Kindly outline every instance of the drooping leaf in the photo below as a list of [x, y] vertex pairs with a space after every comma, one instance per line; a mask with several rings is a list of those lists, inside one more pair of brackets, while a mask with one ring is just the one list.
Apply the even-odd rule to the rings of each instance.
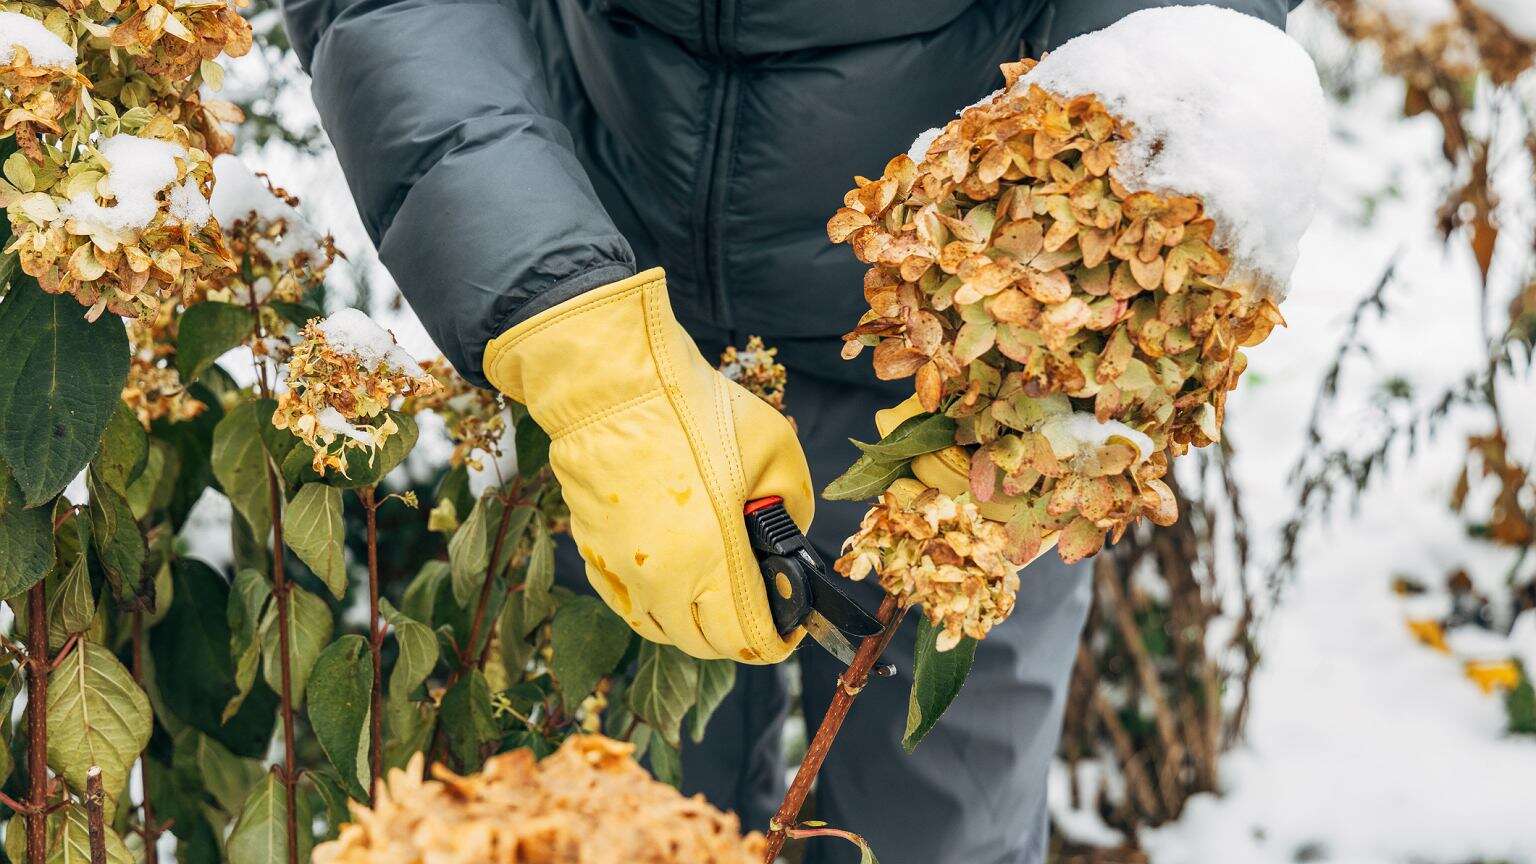
[[127, 500], [118, 489], [102, 481], [93, 469], [86, 477], [90, 493], [89, 510], [91, 526], [91, 539], [99, 561], [118, 601], [126, 603], [138, 597], [143, 587], [146, 550], [144, 539]]
[[[632, 638], [632, 632], [628, 625], [597, 598], [576, 595], [560, 605], [555, 613], [551, 629], [551, 670], [559, 683], [561, 696], [567, 713], [573, 712], [594, 689], [601, 677], [612, 672], [625, 653]], [[510, 635], [503, 633], [503, 640]]]
[[253, 334], [255, 322], [249, 309], [229, 303], [206, 301], [192, 305], [183, 311], [177, 323], [176, 364], [182, 380], [189, 382], [196, 380], [219, 356], [241, 344]]
[[514, 442], [517, 468], [520, 475], [526, 478], [531, 477], [547, 464], [549, 460], [550, 437], [531, 417], [524, 416], [517, 422], [514, 432]]
[[[312, 668], [331, 637], [333, 623], [330, 610], [324, 600], [296, 584], [290, 583], [288, 608], [291, 698], [295, 707], [303, 703]], [[274, 602], [268, 605], [261, 627], [261, 646], [263, 671], [266, 682], [274, 691], [280, 692], [282, 670], [278, 603]]]
[[315, 686], [311, 694], [307, 713], [316, 736], [330, 763], [335, 767], [351, 795], [359, 800], [366, 800], [369, 786], [369, 714], [372, 679], [371, 661], [366, 638], [348, 633], [326, 647], [314, 664], [313, 679]]
[[93, 469], [98, 478], [120, 493], [126, 493], [129, 483], [143, 470], [148, 454], [148, 437], [132, 411], [119, 400], [102, 435], [101, 446], [92, 464]]
[[937, 651], [937, 640], [941, 630], [924, 617], [919, 620], [913, 671], [914, 679], [909, 701], [907, 720], [902, 742], [905, 750], [910, 753], [934, 727], [959, 692], [971, 668], [978, 641], [964, 636], [955, 647], [945, 652]]
[[271, 620], [266, 612], [271, 596], [271, 591], [265, 577], [253, 570], [243, 568], [236, 575], [232, 589], [229, 593], [226, 614], [230, 635], [230, 655], [233, 661], [236, 692], [228, 701], [223, 710], [222, 719], [226, 721], [237, 713], [254, 685], [257, 672], [260, 668], [262, 639], [265, 625]]
[[380, 610], [383, 617], [393, 629], [398, 648], [398, 654], [389, 679], [388, 698], [393, 703], [408, 702], [436, 665], [439, 655], [439, 647], [435, 636], [428, 626], [402, 613], [385, 599], [380, 600]]
[[636, 715], [652, 726], [669, 743], [675, 746], [679, 743], [681, 721], [695, 700], [698, 686], [698, 667], [694, 659], [672, 646], [644, 641], [641, 646], [634, 678], [628, 690], [629, 705]]
[[443, 698], [439, 722], [447, 739], [454, 769], [462, 773], [478, 770], [485, 758], [494, 752], [500, 736], [491, 705], [489, 688], [483, 674], [477, 669], [473, 669], [461, 678]]
[[224, 811], [231, 814], [238, 813], [241, 807], [266, 773], [260, 760], [238, 757], [214, 739], [192, 729], [186, 729], [177, 738], [177, 758], [189, 758], [195, 766], [202, 785]]
[[284, 519], [284, 540], [295, 553], [327, 586], [338, 600], [346, 593], [347, 577], [343, 552], [344, 540], [342, 491], [335, 487], [319, 483], [309, 483], [301, 487], [290, 503]]
[[654, 729], [650, 731], [652, 739], [646, 750], [646, 754], [652, 773], [658, 781], [677, 787], [681, 787], [682, 777], [682, 769], [680, 749], [677, 744], [668, 742]]
[[87, 773], [93, 766], [99, 766], [106, 795], [115, 800], [125, 788], [130, 767], [149, 741], [152, 719], [148, 698], [129, 672], [106, 647], [81, 640], [49, 676], [47, 713], [48, 735], [47, 758], [49, 766], [77, 792], [84, 792]]
[[[523, 611], [527, 620], [534, 622], [542, 621], [555, 609], [551, 595], [555, 574], [554, 541], [550, 531], [540, 522], [536, 528], [525, 571], [522, 592]], [[521, 530], [527, 523], [526, 519], [511, 527]], [[509, 542], [516, 539], [515, 535], [508, 538]]]
[[270, 412], [263, 418], [260, 404], [254, 402], [244, 402], [231, 409], [218, 424], [214, 431], [211, 457], [213, 472], [222, 490], [249, 525], [255, 537], [264, 539], [271, 530], [271, 495], [268, 484], [267, 454], [262, 440], [261, 426], [270, 420]]
[[875, 444], [853, 442], [863, 453], [884, 460], [907, 459], [953, 446], [957, 423], [952, 419], [939, 413], [924, 413], [908, 418]]
[[338, 835], [341, 825], [352, 819], [347, 805], [348, 796], [342, 786], [339, 779], [331, 769], [323, 767], [306, 771], [300, 782], [310, 787], [321, 803], [326, 829], [322, 836], [324, 840], [333, 839]]
[[144, 468], [128, 486], [125, 496], [135, 520], [143, 520], [151, 513], [169, 505], [175, 486], [176, 473], [179, 469], [175, 447], [159, 439], [149, 439]]
[[67, 560], [62, 559], [47, 579], [46, 606], [48, 617], [48, 639], [50, 650], [58, 651], [71, 635], [83, 633], [90, 627], [96, 614], [97, 604], [91, 588], [87, 556], [82, 548]]
[[[493, 495], [487, 494], [478, 501], [450, 540], [448, 548], [455, 600], [461, 606], [468, 607], [475, 603], [482, 588], [504, 512], [502, 502]], [[514, 533], [518, 521], [524, 529], [532, 515], [532, 508], [522, 507], [508, 514], [501, 554], [505, 558], [520, 532]]]
[[33, 278], [18, 275], [0, 308], [0, 345], [5, 346], [6, 360], [0, 364], [0, 456], [12, 467], [26, 507], [34, 507], [55, 497], [96, 456], [103, 431], [118, 403], [129, 365], [127, 334], [121, 317], [103, 314], [94, 322], [85, 321], [83, 308], [69, 295], [44, 293]]
[[400, 611], [407, 616], [430, 626], [437, 624], [432, 615], [435, 598], [442, 580], [449, 577], [449, 562], [433, 559], [424, 563], [418, 573], [407, 586], [401, 598]]
[[844, 473], [825, 487], [823, 497], [829, 500], [866, 500], [879, 496], [896, 480], [910, 475], [910, 459], [886, 459], [865, 454], [860, 456]]
[[688, 713], [689, 735], [695, 743], [702, 743], [709, 720], [734, 687], [736, 678], [736, 664], [733, 660], [699, 660], [699, 682], [695, 703]]
[[175, 718], [218, 740], [238, 756], [253, 758], [265, 757], [276, 719], [277, 697], [263, 682], [257, 681], [235, 715], [225, 722], [222, 711], [237, 690], [234, 678], [234, 664], [230, 654], [231, 635], [227, 617], [218, 611], [228, 608], [229, 586], [220, 575], [202, 562], [189, 558], [178, 558], [171, 564], [173, 590], [177, 599], [161, 622], [149, 631], [156, 686], [161, 700]]
[[165, 418], [155, 421], [151, 430], [151, 436], [170, 445], [174, 449], [176, 469], [166, 509], [173, 526], [180, 527], [204, 491], [214, 479], [211, 463], [214, 431], [225, 415], [214, 393], [203, 383], [194, 383], [188, 389], [189, 394], [205, 405], [204, 410], [190, 420], [173, 422]]
[[[274, 772], [269, 772], [261, 783], [257, 785], [245, 802], [228, 837], [226, 848], [229, 864], [288, 864], [286, 838], [286, 790]], [[307, 800], [301, 795], [296, 802], [297, 820], [301, 826], [298, 832], [299, 861], [309, 861], [312, 844], [311, 833], [306, 829], [312, 818]]]
[[53, 567], [55, 556], [50, 508], [22, 509], [22, 490], [16, 483], [8, 466], [0, 461], [0, 596], [10, 597], [22, 593], [45, 577]]

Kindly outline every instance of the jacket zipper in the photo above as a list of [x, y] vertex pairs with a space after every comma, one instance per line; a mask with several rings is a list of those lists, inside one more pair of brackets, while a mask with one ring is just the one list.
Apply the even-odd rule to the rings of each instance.
[[739, 82], [732, 57], [726, 56], [727, 48], [722, 38], [722, 32], [733, 17], [734, 10], [727, 8], [731, 0], [701, 0], [701, 17], [702, 39], [707, 56], [719, 64], [719, 71], [713, 87], [710, 116], [712, 133], [702, 160], [702, 176], [696, 201], [695, 224], [696, 271], [699, 275], [701, 299], [705, 301], [713, 323], [728, 329], [732, 324], [723, 271], [723, 246], [719, 226], [733, 140], [735, 113]]

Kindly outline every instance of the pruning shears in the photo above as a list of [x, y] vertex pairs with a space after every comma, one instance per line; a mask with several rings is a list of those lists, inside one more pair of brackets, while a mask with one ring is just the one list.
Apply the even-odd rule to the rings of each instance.
[[854, 641], [878, 634], [883, 628], [879, 621], [840, 590], [829, 577], [826, 565], [788, 514], [780, 497], [770, 496], [746, 502], [744, 513], [748, 536], [761, 570], [775, 626], [780, 635], [786, 635], [801, 625], [827, 651], [846, 665], [851, 665], [855, 654]]

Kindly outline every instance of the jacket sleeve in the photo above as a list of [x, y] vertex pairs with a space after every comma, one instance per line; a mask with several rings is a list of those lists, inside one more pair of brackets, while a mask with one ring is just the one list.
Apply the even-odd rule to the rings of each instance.
[[384, 263], [441, 350], [465, 378], [487, 387], [481, 366], [486, 343], [516, 322], [583, 291], [627, 277], [635, 272], [633, 253], [608, 216], [576, 157], [570, 132], [553, 117], [538, 48], [521, 13], [503, 0], [284, 0], [284, 15], [293, 45], [313, 80], [313, 96], [363, 221]]
[[1046, 33], [1041, 41], [1048, 51], [1077, 36], [1107, 27], [1127, 15], [1143, 9], [1168, 6], [1215, 5], [1252, 15], [1284, 29], [1287, 13], [1300, 4], [1303, 0], [1055, 0], [1050, 11]]

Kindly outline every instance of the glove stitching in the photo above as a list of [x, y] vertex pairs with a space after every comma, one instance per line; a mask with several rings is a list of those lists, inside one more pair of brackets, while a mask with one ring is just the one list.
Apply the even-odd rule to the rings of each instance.
[[649, 401], [663, 394], [663, 388], [658, 385], [636, 396], [587, 416], [548, 433], [552, 441], [573, 433], [604, 419], [610, 418], [615, 415]]
[[736, 575], [741, 569], [740, 552], [730, 540], [726, 522], [721, 512], [723, 505], [718, 495], [719, 482], [708, 459], [701, 456], [701, 436], [696, 419], [681, 396], [670, 353], [665, 349], [665, 339], [660, 336], [662, 319], [658, 292], [647, 291], [643, 297], [647, 338], [667, 395], [678, 418], [684, 429], [696, 466], [704, 479], [727, 560], [727, 580], [730, 585], [739, 627], [743, 630], [753, 651], [757, 652], [762, 638], [755, 621], [742, 614], [744, 607], [742, 586]]
[[534, 325], [524, 332], [518, 333], [506, 342], [500, 342], [500, 337], [489, 346], [487, 363], [494, 369], [495, 375], [487, 374], [488, 378], [500, 379], [505, 377], [506, 368], [513, 360], [513, 350], [528, 339], [549, 328], [590, 311], [594, 311], [615, 303], [621, 302], [659, 283], [664, 283], [664, 277], [657, 278], [631, 287], [599, 300], [589, 300], [575, 307], [556, 314]]
[[[741, 460], [741, 452], [734, 421], [734, 408], [731, 403], [731, 382], [722, 376], [715, 376], [715, 392], [716, 424], [722, 439], [732, 443], [735, 448], [726, 448], [726, 461], [734, 482], [734, 498], [744, 501], [747, 493], [745, 473]], [[764, 659], [777, 651], [777, 646], [770, 647], [757, 624], [758, 618], [751, 614], [751, 598], [750, 589], [741, 575], [744, 571], [743, 565], [737, 565], [729, 574], [738, 620], [744, 622], [744, 629], [750, 628], [750, 637], [754, 651], [759, 653]], [[728, 547], [734, 548], [737, 544], [727, 543]], [[755, 558], [752, 562], [755, 571]]]

